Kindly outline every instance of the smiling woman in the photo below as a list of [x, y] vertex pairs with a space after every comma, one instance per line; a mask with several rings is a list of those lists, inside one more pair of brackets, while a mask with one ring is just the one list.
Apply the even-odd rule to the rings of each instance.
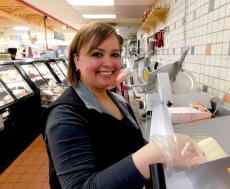
[[96, 48], [91, 50], [90, 49], [89, 45], [86, 45], [86, 48], [80, 50], [79, 55], [75, 56], [74, 60], [76, 68], [80, 70], [81, 76], [81, 81], [90, 88], [102, 88], [103, 90], [115, 82], [116, 78], [120, 71], [120, 49], [116, 34], [114, 34], [110, 36]]
[[[69, 49], [69, 56], [68, 73], [67, 73], [69, 81], [71, 85], [75, 85], [77, 82], [76, 70], [80, 69], [80, 72], [85, 72], [88, 66], [92, 70], [92, 65], [96, 69], [94, 73], [100, 73], [100, 71], [107, 71], [111, 72], [114, 77], [113, 80], [116, 77], [120, 70], [120, 54], [121, 48], [120, 43], [120, 37], [116, 33], [114, 29], [110, 26], [108, 30], [108, 24], [104, 24], [104, 29], [102, 26], [96, 30], [94, 28], [101, 24], [100, 22], [96, 22], [89, 26], [87, 25], [81, 29], [75, 37], [72, 42]], [[86, 75], [82, 73], [81, 76], [84, 80], [89, 76], [88, 73], [86, 78]], [[82, 62], [87, 61], [87, 64]]]
[[[159, 142], [152, 140], [150, 144], [146, 144], [132, 110], [122, 96], [107, 90], [108, 86], [112, 85], [116, 80], [121, 68], [120, 62], [121, 44], [120, 39], [113, 27], [106, 23], [94, 22], [85, 26], [77, 33], [70, 46], [69, 53], [68, 78], [71, 85], [51, 106], [46, 109], [43, 115], [42, 122], [45, 128], [44, 137], [47, 145], [50, 167], [50, 185], [52, 189], [66, 188], [109, 189], [139, 189], [146, 185], [149, 175], [149, 164], [166, 161], [161, 150], [167, 151], [168, 144], [164, 143], [158, 146]], [[177, 152], [181, 152], [181, 147], [186, 146], [193, 147], [192, 143], [186, 138], [181, 136], [177, 138], [181, 145], [175, 147], [175, 156], [179, 157]], [[195, 151], [189, 154], [189, 159], [198, 155]], [[175, 164], [179, 162], [184, 166], [187, 162], [181, 158]], [[188, 155], [183, 148], [183, 154]]]

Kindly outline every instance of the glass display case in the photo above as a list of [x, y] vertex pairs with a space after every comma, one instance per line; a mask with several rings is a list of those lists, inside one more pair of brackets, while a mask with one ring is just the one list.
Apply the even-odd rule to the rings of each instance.
[[47, 62], [51, 67], [57, 76], [60, 80], [62, 84], [67, 84], [66, 80], [66, 76], [67, 70], [62, 61], [58, 60], [57, 61], [54, 59], [49, 59], [51, 60], [47, 60]]
[[[2, 81], [12, 92], [13, 96], [17, 98], [15, 99], [18, 99], [32, 93], [33, 91], [32, 89], [19, 72], [16, 68], [15, 66], [9, 65], [2, 65], [0, 68], [0, 77]], [[6, 96], [0, 99], [1, 100], [6, 99], [3, 101], [7, 102], [11, 100]]]
[[20, 70], [21, 68], [36, 86], [40, 91], [41, 97], [41, 103], [43, 107], [46, 107], [47, 106], [55, 100], [56, 100], [59, 95], [64, 91], [65, 87], [56, 81], [55, 77], [54, 77], [45, 63], [39, 62], [27, 61], [23, 61], [25, 62], [19, 62], [15, 63], [17, 67], [19, 67]]
[[29, 77], [34, 83], [38, 88], [47, 86], [48, 85], [47, 81], [48, 82], [41, 74], [35, 66], [35, 65], [31, 63], [32, 64], [25, 64], [21, 63], [21, 66], [22, 68], [26, 73]]
[[56, 62], [59, 67], [62, 71], [65, 76], [66, 78], [67, 76], [67, 64], [65, 60], [63, 59], [56, 59]]
[[0, 65], [0, 147], [1, 151], [0, 156], [0, 173], [5, 170], [10, 163], [36, 138], [41, 131], [39, 123], [41, 111], [42, 111], [40, 93], [37, 89], [33, 82], [15, 65], [15, 62], [10, 61], [8, 62], [1, 62]]
[[60, 83], [60, 82], [59, 78], [55, 77], [57, 76], [53, 74], [56, 74], [51, 72], [54, 70], [50, 70], [46, 64], [45, 61], [33, 61], [33, 63], [36, 68], [41, 74], [47, 83]]
[[3, 106], [9, 103], [14, 101], [14, 99], [6, 89], [4, 86], [4, 84], [2, 80], [0, 78], [0, 106]]

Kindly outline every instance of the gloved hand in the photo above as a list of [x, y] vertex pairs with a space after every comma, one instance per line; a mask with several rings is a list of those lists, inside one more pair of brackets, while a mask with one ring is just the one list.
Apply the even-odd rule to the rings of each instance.
[[164, 163], [166, 170], [167, 174], [174, 170], [177, 170], [185, 168], [191, 168], [191, 167], [202, 163], [206, 161], [205, 155], [191, 138], [185, 135], [179, 134], [174, 134], [169, 136], [155, 135], [151, 136], [150, 141], [151, 142], [155, 142], [162, 153], [164, 158]]
[[125, 69], [122, 69], [116, 80], [117, 85], [121, 85], [119, 84], [121, 83], [127, 79], [127, 77], [132, 75], [132, 70], [127, 68], [123, 68]]

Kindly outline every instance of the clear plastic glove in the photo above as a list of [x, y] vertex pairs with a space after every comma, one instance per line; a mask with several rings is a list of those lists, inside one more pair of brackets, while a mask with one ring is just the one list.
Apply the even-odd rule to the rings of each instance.
[[127, 79], [127, 77], [131, 76], [132, 74], [132, 70], [130, 69], [124, 68], [126, 69], [122, 69], [116, 80], [117, 85], [121, 85], [119, 84], [121, 83]]
[[155, 135], [150, 138], [150, 142], [155, 142], [161, 151], [163, 155], [164, 159], [164, 163], [166, 170], [167, 174], [174, 170], [177, 170], [185, 168], [191, 168], [191, 167], [202, 163], [206, 161], [206, 159], [205, 154], [201, 151], [196, 143], [189, 137], [185, 135], [179, 134], [175, 134], [170, 136]]

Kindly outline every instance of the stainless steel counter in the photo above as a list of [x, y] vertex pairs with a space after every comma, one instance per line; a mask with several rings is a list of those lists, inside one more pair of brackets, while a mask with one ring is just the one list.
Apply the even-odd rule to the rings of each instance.
[[143, 135], [146, 140], [150, 139], [149, 138], [150, 128], [151, 123], [151, 119], [143, 119], [141, 116], [141, 109], [139, 108], [139, 104], [136, 102], [134, 93], [131, 89], [129, 92], [129, 101], [136, 118], [139, 125], [141, 129]]
[[[227, 116], [219, 117], [207, 120], [198, 121], [189, 123], [186, 123], [178, 125], [174, 125], [174, 129], [176, 133], [179, 133], [188, 135], [197, 142], [204, 139], [209, 137], [213, 137], [219, 144], [228, 155], [230, 155], [230, 115]], [[165, 175], [166, 184], [168, 189], [176, 189], [180, 188], [193, 189], [204, 189], [204, 187], [201, 183], [197, 188], [197, 181], [192, 181], [185, 171], [180, 171], [178, 172], [174, 172], [170, 175]], [[149, 138], [151, 123], [151, 119], [145, 120], [141, 118], [141, 114], [138, 103], [135, 100], [134, 94], [130, 91], [130, 103], [133, 109], [135, 115], [141, 128], [144, 137], [147, 141]], [[226, 189], [220, 180], [219, 186], [222, 188]], [[204, 175], [208, 176], [208, 172]], [[220, 176], [223, 173], [219, 173]], [[216, 188], [214, 185], [213, 188]]]
[[179, 133], [186, 134], [193, 138], [195, 141], [199, 141], [204, 139], [208, 137], [213, 137], [220, 145], [224, 150], [226, 153], [230, 155], [230, 115], [226, 116], [215, 118], [208, 120], [199, 121], [190, 123], [182, 124], [175, 126], [174, 127], [176, 133]]
[[[228, 154], [230, 154], [230, 115], [226, 116], [225, 116], [214, 118], [209, 120], [205, 120], [188, 123], [181, 124], [177, 125], [174, 125], [174, 129], [176, 133], [180, 133], [188, 135], [193, 138], [196, 142], [204, 139], [208, 137], [213, 137], [220, 145], [225, 151]], [[129, 93], [130, 104], [133, 110], [139, 124], [141, 128], [144, 138], [147, 140], [149, 139], [149, 136], [151, 124], [151, 119], [144, 120], [141, 116], [141, 111], [138, 104], [135, 100], [134, 92], [131, 90]]]

